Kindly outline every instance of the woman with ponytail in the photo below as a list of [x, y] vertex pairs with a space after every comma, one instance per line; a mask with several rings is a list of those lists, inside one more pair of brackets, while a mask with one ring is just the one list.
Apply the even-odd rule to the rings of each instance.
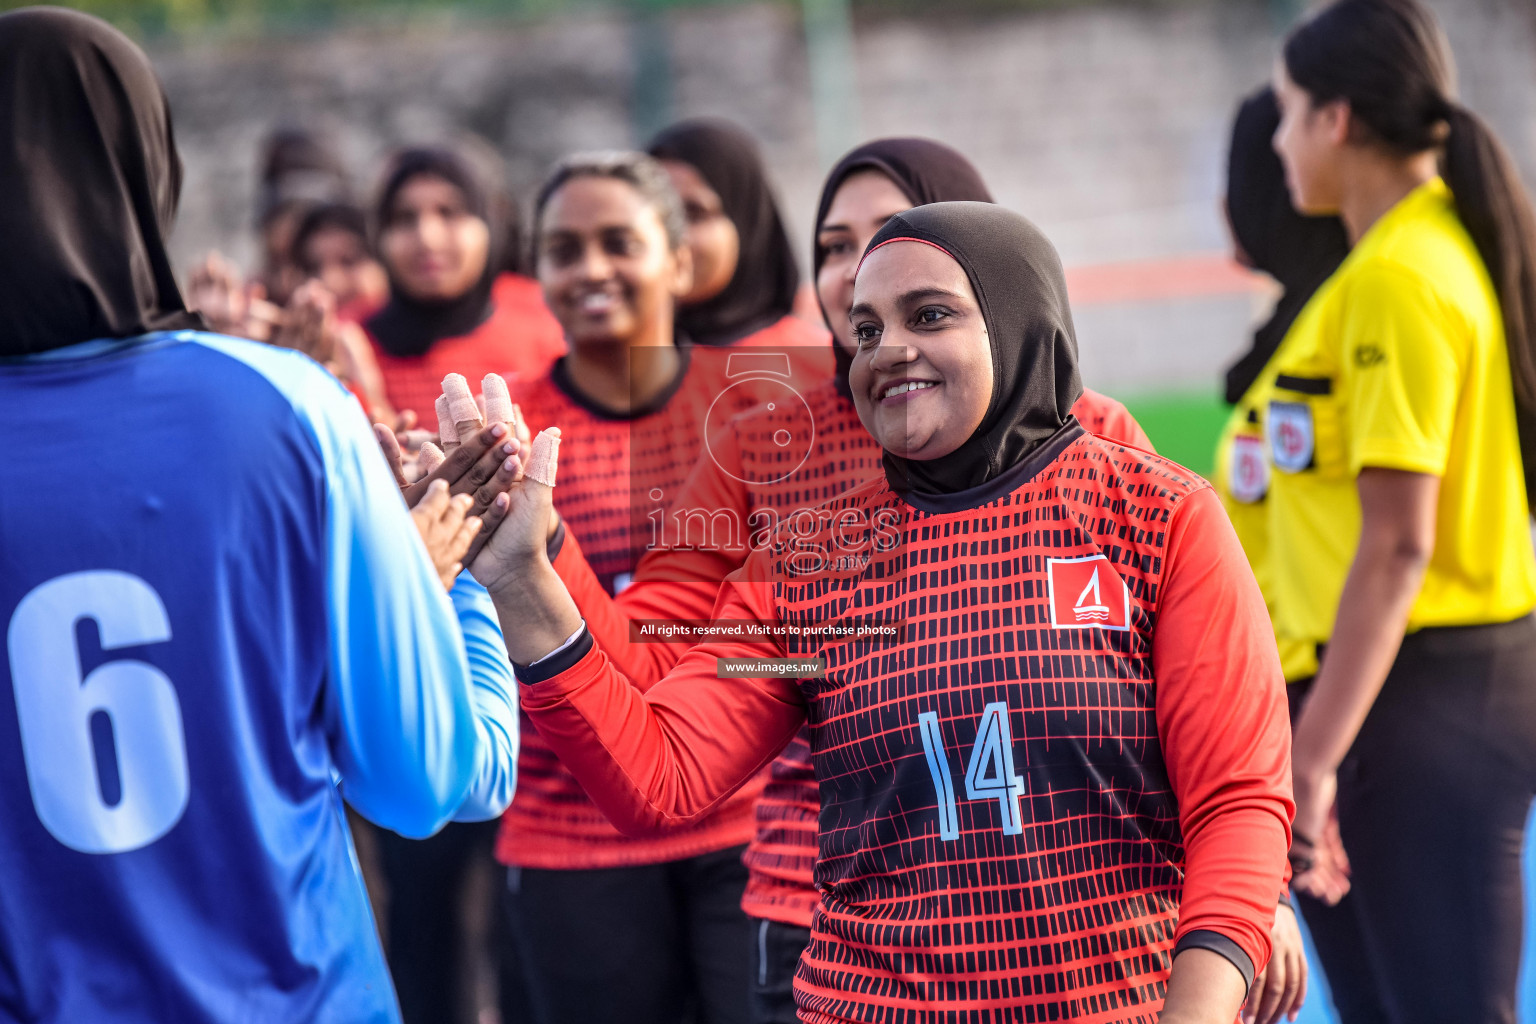
[[[1521, 452], [1536, 397], [1536, 220], [1507, 154], [1483, 122], [1456, 102], [1451, 57], [1441, 28], [1419, 0], [1338, 0], [1292, 32], [1275, 76], [1283, 116], [1275, 137], [1294, 204], [1301, 213], [1339, 215], [1351, 240], [1351, 254], [1300, 314], [1281, 352], [1264, 425], [1275, 469], [1269, 502], [1277, 632], [1325, 649], [1294, 735], [1296, 886], [1323, 896], [1323, 879], [1347, 862], [1376, 1005], [1350, 1020], [1513, 1022], [1521, 932], [1520, 861], [1523, 829], [1536, 781], [1536, 579], [1525, 477], [1536, 451]], [[1341, 844], [1323, 841], [1335, 804]]]

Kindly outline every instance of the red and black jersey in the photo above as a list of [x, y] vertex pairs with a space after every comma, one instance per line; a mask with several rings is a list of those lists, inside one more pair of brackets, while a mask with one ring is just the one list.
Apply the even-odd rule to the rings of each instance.
[[[568, 379], [563, 360], [541, 379], [513, 381], [511, 392], [533, 433], [551, 425], [561, 428], [559, 483], [553, 501], [568, 531], [570, 551], [583, 553], [598, 585], [608, 594], [624, 589], [648, 543], [652, 492], [673, 493], [700, 459], [705, 424], [722, 391], [709, 358], [696, 358], [695, 349], [683, 348], [684, 367], [673, 386], [648, 408], [624, 416], [605, 411], [583, 398]], [[753, 832], [751, 806], [759, 786], [748, 786], [708, 818], [663, 836], [639, 839], [622, 836], [591, 803], [578, 784], [525, 719], [522, 730], [517, 792], [500, 830], [496, 855], [505, 863], [529, 868], [584, 869], [664, 862], [745, 843]], [[733, 412], [747, 401], [737, 398]]]
[[[804, 394], [805, 403], [771, 411], [761, 406], [737, 418], [724, 436], [717, 435], [714, 443], [721, 449], [719, 464], [701, 465], [679, 496], [679, 509], [734, 507], [741, 510], [748, 534], [760, 537], [803, 509], [808, 510], [882, 474], [881, 449], [864, 428], [851, 401], [840, 394], [830, 378]], [[755, 806], [756, 832], [743, 858], [750, 874], [741, 904], [751, 916], [809, 928], [819, 897], [813, 878], [819, 798], [811, 763], [808, 731], [802, 729], [770, 767], [768, 780]], [[674, 551], [649, 552], [639, 575], [664, 576]], [[746, 547], [728, 552], [732, 563], [714, 567], [719, 581], [746, 559]], [[781, 443], [786, 435], [813, 438], [803, 464], [796, 446]], [[701, 618], [708, 615], [711, 605], [691, 610]]]
[[[817, 850], [818, 788], [811, 761], [808, 730], [802, 729], [772, 764], [769, 779], [755, 807], [757, 831], [743, 858], [750, 872], [742, 907], [750, 915], [808, 928], [819, 900], [813, 874]], [[801, 508], [811, 508], [881, 474], [880, 449], [861, 424], [851, 401], [838, 395], [830, 382], [806, 397], [813, 412], [819, 444], [802, 469], [779, 487], [743, 487], [753, 500], [752, 509], [775, 507], [780, 522]], [[740, 478], [774, 480], [788, 460], [777, 432], [784, 427], [758, 410], [743, 416], [735, 438], [740, 451]], [[1088, 431], [1151, 451], [1151, 442], [1122, 403], [1087, 389], [1072, 411]], [[699, 499], [684, 489], [684, 507], [693, 508]]]
[[[779, 626], [789, 632], [693, 647], [663, 681], [644, 694], [626, 684], [595, 644], [581, 645], [525, 681], [523, 706], [606, 814], [630, 830], [668, 829], [712, 808], [807, 725], [821, 800], [815, 882], [822, 899], [795, 985], [803, 1021], [831, 1022], [1156, 1021], [1175, 950], [1192, 945], [1217, 950], [1251, 977], [1264, 963], [1289, 840], [1289, 741], [1280, 673], [1262, 600], [1214, 493], [1192, 474], [1160, 458], [1068, 428], [1014, 469], [980, 488], [917, 508], [876, 480], [825, 504], [827, 528], [808, 536], [785, 530], [722, 591], [714, 616]], [[789, 657], [821, 658], [822, 674], [808, 680], [716, 678], [720, 658]]]
[[[711, 438], [709, 448], [669, 509], [670, 545], [647, 550], [636, 573], [636, 584], [605, 609], [602, 590], [585, 582], [577, 547], [565, 549], [555, 562], [599, 643], [630, 678], [655, 680], [673, 665], [687, 644], [635, 643], [633, 621], [707, 619], [721, 582], [745, 561], [751, 538], [761, 539], [800, 510], [807, 510], [881, 474], [881, 449], [860, 423], [854, 404], [828, 379], [783, 401], [762, 404], [736, 418]], [[756, 832], [744, 858], [750, 874], [742, 905], [750, 915], [808, 928], [819, 897], [813, 883], [819, 801], [807, 735], [803, 730], [771, 766], [768, 781], [755, 807]], [[1087, 389], [1072, 410], [1088, 431], [1151, 451], [1151, 443], [1122, 403]]]

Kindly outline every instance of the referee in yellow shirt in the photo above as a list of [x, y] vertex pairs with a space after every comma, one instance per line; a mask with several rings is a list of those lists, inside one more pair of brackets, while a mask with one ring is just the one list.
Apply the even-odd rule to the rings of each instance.
[[[1262, 425], [1275, 379], [1275, 361], [1288, 331], [1307, 301], [1338, 267], [1350, 249], [1342, 222], [1335, 216], [1305, 216], [1292, 208], [1282, 165], [1271, 144], [1281, 116], [1272, 90], [1268, 85], [1243, 101], [1234, 121], [1228, 162], [1226, 212], [1237, 261], [1272, 277], [1283, 288], [1270, 315], [1254, 332], [1251, 346], [1225, 373], [1225, 399], [1233, 408], [1218, 443], [1213, 481], [1273, 615], [1267, 497], [1271, 470], [1265, 451]], [[1346, 897], [1338, 907], [1298, 892], [1296, 902], [1307, 923], [1342, 1020], [1371, 1020], [1376, 1003], [1374, 985], [1354, 983], [1370, 974], [1351, 901]], [[1299, 1005], [1307, 989], [1305, 956], [1294, 912], [1283, 907], [1277, 910], [1271, 961], [1250, 996], [1251, 1024], [1272, 1024]], [[1316, 644], [1287, 640], [1278, 646], [1293, 718], [1317, 668]], [[1334, 894], [1347, 885], [1339, 875]]]
[[1506, 155], [1484, 124], [1454, 101], [1450, 54], [1440, 27], [1417, 0], [1339, 0], [1292, 33], [1275, 77], [1283, 117], [1275, 139], [1298, 211], [1341, 216], [1354, 248], [1301, 313], [1283, 347], [1264, 424], [1274, 474], [1268, 499], [1275, 626], [1282, 637], [1327, 646], [1294, 736], [1296, 887], [1311, 892], [1341, 855], [1321, 838], [1334, 801], [1352, 873], [1352, 896], [1385, 1019], [1394, 1022], [1513, 1022], [1521, 934], [1520, 853], [1536, 776], [1536, 584], [1525, 477], [1517, 420], [1528, 423], [1536, 389], [1536, 218]]

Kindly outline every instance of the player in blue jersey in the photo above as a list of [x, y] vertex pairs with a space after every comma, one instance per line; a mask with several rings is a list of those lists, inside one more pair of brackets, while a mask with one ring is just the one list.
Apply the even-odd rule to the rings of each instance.
[[[181, 180], [166, 101], [145, 55], [108, 25], [76, 12], [38, 8], [0, 15], [0, 434], [7, 446], [0, 488], [0, 940], [0, 1022], [395, 1022], [399, 1016], [345, 824], [341, 793], [367, 818], [407, 835], [426, 836], [450, 819], [495, 817], [511, 799], [517, 726], [504, 645], [486, 592], [464, 579], [443, 591], [465, 539], [441, 486], [429, 490], [418, 517], [442, 564], [434, 565], [382, 460], [362, 411], [336, 381], [302, 355], [202, 333], [181, 302], [165, 247]], [[457, 466], [498, 466], [507, 428], [486, 429]]]

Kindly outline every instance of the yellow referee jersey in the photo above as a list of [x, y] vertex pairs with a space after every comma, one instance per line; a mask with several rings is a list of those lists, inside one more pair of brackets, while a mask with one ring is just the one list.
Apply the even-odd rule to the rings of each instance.
[[[1213, 483], [1241, 543], [1273, 621], [1275, 612], [1267, 504], [1271, 470], [1264, 447], [1263, 419], [1273, 387], [1278, 359], [1283, 356], [1293, 331], [1234, 407], [1218, 440]], [[1290, 682], [1314, 676], [1317, 670], [1316, 643], [1276, 636], [1285, 679]]]
[[1458, 217], [1448, 188], [1438, 177], [1409, 194], [1374, 225], [1299, 316], [1279, 356], [1263, 424], [1273, 472], [1268, 497], [1274, 617], [1280, 636], [1307, 642], [1326, 642], [1332, 630], [1340, 594], [1359, 541], [1360, 513], [1355, 477], [1365, 467], [1390, 468], [1440, 476], [1435, 548], [1407, 628], [1511, 621], [1536, 607], [1536, 575], [1508, 359], [1497, 297], [1482, 261]]

